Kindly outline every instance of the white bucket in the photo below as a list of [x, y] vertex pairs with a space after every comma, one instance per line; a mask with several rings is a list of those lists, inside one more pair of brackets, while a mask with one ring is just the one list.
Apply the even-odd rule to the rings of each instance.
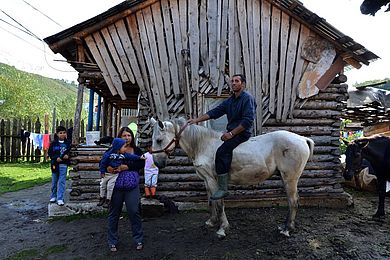
[[94, 142], [94, 141], [98, 141], [100, 138], [100, 131], [87, 131], [86, 134], [86, 145], [97, 145]]

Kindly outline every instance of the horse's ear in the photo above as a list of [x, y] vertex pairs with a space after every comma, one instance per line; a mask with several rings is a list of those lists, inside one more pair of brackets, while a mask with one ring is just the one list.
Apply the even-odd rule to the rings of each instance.
[[158, 124], [161, 130], [164, 129], [164, 125], [162, 121], [158, 120]]
[[369, 144], [369, 140], [367, 139], [362, 139], [354, 141], [362, 148], [364, 148]]
[[152, 126], [154, 126], [155, 125], [157, 121], [156, 121], [152, 116], [149, 120]]

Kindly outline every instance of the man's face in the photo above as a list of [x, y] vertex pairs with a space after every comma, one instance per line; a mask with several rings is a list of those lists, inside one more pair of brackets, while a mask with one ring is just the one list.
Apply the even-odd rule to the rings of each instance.
[[238, 92], [242, 91], [244, 89], [245, 85], [241, 80], [240, 76], [234, 76], [231, 80], [231, 85], [233, 92], [237, 93]]

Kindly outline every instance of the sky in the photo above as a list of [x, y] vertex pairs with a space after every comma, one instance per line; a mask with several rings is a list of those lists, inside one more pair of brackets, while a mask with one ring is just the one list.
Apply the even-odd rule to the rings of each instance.
[[[52, 53], [47, 45], [10, 25], [18, 26], [12, 18], [18, 22], [41, 39], [52, 35], [97, 15], [122, 2], [122, 0], [13, 0], [0, 0], [0, 62], [12, 65], [19, 69], [53, 78], [64, 79], [70, 81], [77, 81], [77, 73], [65, 62], [54, 60], [66, 60], [60, 55]], [[390, 50], [387, 39], [387, 27], [390, 23], [390, 12], [385, 13], [383, 8], [374, 16], [361, 15], [359, 7], [363, 0], [301, 0], [305, 7], [323, 18], [337, 29], [382, 58], [367, 66], [363, 65], [361, 69], [352, 69], [346, 72], [349, 85], [360, 82], [390, 77]]]

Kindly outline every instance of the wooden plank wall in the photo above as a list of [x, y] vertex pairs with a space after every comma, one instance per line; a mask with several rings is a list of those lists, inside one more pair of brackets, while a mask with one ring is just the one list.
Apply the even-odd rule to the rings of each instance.
[[315, 68], [315, 63], [302, 58], [301, 51], [308, 37], [315, 35], [305, 26], [268, 0], [162, 0], [160, 1], [145, 1], [139, 10], [132, 12], [126, 17], [84, 38], [89, 51], [101, 70], [112, 95], [119, 95], [122, 99], [126, 99], [126, 82], [139, 85], [141, 94], [148, 99], [152, 114], [164, 119], [184, 113], [194, 116], [203, 109], [198, 108], [197, 94], [221, 93], [228, 88], [228, 76], [238, 73], [245, 73], [247, 80], [247, 88], [255, 97], [259, 107], [256, 118], [256, 133], [261, 134], [261, 128], [271, 115], [276, 115], [276, 120], [284, 122], [292, 116], [297, 88], [308, 65]]

